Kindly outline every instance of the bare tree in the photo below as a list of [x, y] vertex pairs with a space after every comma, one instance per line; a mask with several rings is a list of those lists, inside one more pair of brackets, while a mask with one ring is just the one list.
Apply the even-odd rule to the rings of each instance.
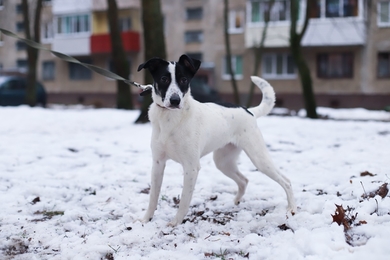
[[[143, 25], [144, 47], [144, 59], [147, 60], [154, 57], [159, 57], [166, 60], [166, 50], [164, 34], [163, 27], [163, 16], [162, 16], [160, 0], [142, 0], [142, 19]], [[140, 114], [135, 123], [144, 123], [149, 121], [148, 116], [148, 111], [149, 107], [152, 102], [152, 97], [148, 95], [144, 97], [142, 105]], [[145, 83], [149, 83], [153, 82], [153, 78], [151, 77], [150, 73], [145, 72]]]
[[[128, 61], [126, 53], [123, 46], [120, 29], [118, 21], [118, 9], [117, 5], [116, 0], [107, 0], [108, 9], [107, 10], [107, 14], [109, 23], [111, 43], [111, 53], [113, 65], [116, 73], [120, 76], [124, 78], [128, 79], [130, 70]], [[117, 108], [122, 109], [133, 109], [132, 95], [131, 94], [130, 86], [121, 80], [117, 80], [117, 93], [116, 100]]]
[[297, 67], [301, 82], [303, 93], [304, 102], [308, 118], [318, 118], [316, 111], [316, 103], [313, 91], [313, 85], [309, 67], [304, 57], [302, 49], [302, 39], [305, 33], [309, 23], [309, 13], [311, 8], [313, 4], [316, 4], [316, 2], [311, 0], [306, 0], [306, 11], [304, 23], [301, 32], [297, 32], [297, 25], [299, 14], [299, 8], [300, 0], [291, 0], [290, 15], [291, 19], [290, 34], [290, 50], [293, 58]]
[[[27, 104], [30, 106], [36, 106], [36, 98], [37, 66], [39, 50], [30, 46], [27, 46], [27, 62], [28, 66], [27, 79], [27, 86], [25, 99]], [[37, 0], [35, 9], [32, 16], [33, 20], [33, 32], [31, 32], [30, 19], [30, 8], [28, 0], [22, 0], [22, 9], [24, 21], [23, 22], [26, 39], [32, 40], [39, 43], [40, 41], [40, 22], [42, 6], [42, 0]]]
[[229, 31], [229, 22], [228, 18], [229, 8], [229, 4], [228, 0], [224, 0], [224, 15], [223, 13], [224, 19], [224, 34], [226, 53], [226, 63], [231, 80], [231, 82], [233, 90], [234, 98], [234, 102], [239, 105], [240, 103], [240, 99], [237, 84], [235, 77], [235, 71], [233, 70], [232, 63], [232, 59], [230, 43], [229, 34], [228, 29]]
[[[259, 44], [258, 45], [253, 47], [253, 51], [255, 56], [254, 69], [252, 75], [258, 75], [258, 73], [260, 65], [265, 42], [269, 25], [270, 17], [271, 10], [274, 4], [275, 0], [270, 0], [268, 4], [268, 8], [264, 14], [264, 26], [260, 40]], [[253, 97], [254, 93], [255, 85], [252, 81], [250, 84], [250, 88], [248, 96], [247, 105], [245, 106], [249, 107], [252, 105]]]

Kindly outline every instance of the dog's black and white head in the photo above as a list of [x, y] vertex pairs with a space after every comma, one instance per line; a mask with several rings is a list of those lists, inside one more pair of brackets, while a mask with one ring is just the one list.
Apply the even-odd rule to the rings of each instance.
[[181, 109], [187, 96], [190, 91], [190, 82], [199, 68], [201, 63], [199, 60], [193, 59], [184, 54], [180, 57], [178, 62], [167, 61], [160, 58], [153, 58], [138, 66], [138, 70], [147, 69], [149, 70], [154, 80], [152, 93], [153, 101], [158, 105], [170, 109]]

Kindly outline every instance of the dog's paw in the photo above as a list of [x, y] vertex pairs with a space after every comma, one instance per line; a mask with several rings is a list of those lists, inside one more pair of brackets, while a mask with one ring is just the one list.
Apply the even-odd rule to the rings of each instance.
[[173, 220], [166, 225], [169, 227], [176, 227], [179, 223], [175, 220]]
[[150, 222], [152, 220], [151, 216], [150, 218], [146, 218], [138, 219], [134, 220], [133, 223], [138, 222], [140, 222], [144, 224]]
[[180, 224], [184, 222], [183, 221], [182, 219], [175, 218], [166, 225], [169, 227], [175, 227]]
[[291, 207], [288, 207], [287, 214], [291, 214], [293, 217], [295, 215], [297, 211], [297, 207], [295, 206]]

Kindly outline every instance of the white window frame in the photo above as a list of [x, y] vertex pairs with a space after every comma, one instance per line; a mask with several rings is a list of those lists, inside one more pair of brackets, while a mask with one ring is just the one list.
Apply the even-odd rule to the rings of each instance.
[[[351, 19], [349, 20], [354, 19], [354, 20], [359, 19], [359, 20], [364, 18], [364, 9], [365, 11], [367, 7], [368, 6], [364, 5], [364, 0], [357, 0], [358, 8], [358, 12], [357, 16], [352, 16], [344, 17], [346, 16], [332, 17], [327, 17], [326, 14], [326, 0], [321, 0], [320, 13], [320, 17], [316, 18], [310, 18], [313, 19]], [[339, 14], [341, 15], [343, 12], [343, 1], [341, 0], [339, 0]]]
[[[228, 23], [229, 23], [228, 33], [232, 34], [236, 34], [243, 33], [244, 31], [245, 18], [245, 14], [243, 10], [230, 10], [229, 13], [229, 19]], [[235, 25], [236, 19], [237, 15], [241, 21], [241, 25], [240, 27], [236, 27]]]
[[326, 0], [322, 0], [321, 3], [321, 15], [323, 15], [323, 17], [327, 19], [342, 18], [360, 17], [360, 8], [358, 7], [362, 7], [362, 3], [361, 0], [357, 0], [358, 9], [358, 13], [357, 16], [347, 16], [349, 17], [344, 16], [343, 10], [343, 6], [344, 0], [339, 0], [339, 16], [335, 17], [326, 17]]
[[[58, 36], [64, 37], [79, 36], [87, 36], [91, 35], [92, 31], [92, 17], [90, 13], [77, 13], [75, 14], [68, 14], [60, 15], [55, 17], [55, 35]], [[71, 17], [72, 28], [74, 25], [75, 21], [74, 17], [81, 17], [87, 15], [88, 23], [89, 27], [88, 30], [79, 32], [71, 32], [67, 33], [63, 32], [60, 33], [58, 30], [59, 25], [58, 22], [59, 18], [63, 19], [67, 17]], [[64, 31], [64, 25], [61, 25], [62, 29], [60, 30]]]
[[[266, 21], [252, 21], [252, 3], [255, 2], [268, 2], [271, 0], [264, 0], [266, 1], [258, 0], [249, 0], [247, 3], [247, 24], [250, 26], [264, 26], [265, 22]], [[270, 19], [269, 24], [272, 25], [289, 25], [290, 23], [290, 1], [288, 0], [278, 0], [281, 1], [286, 1], [287, 5], [286, 16], [286, 20], [274, 20]], [[301, 1], [300, 8], [302, 11], [302, 5], [304, 1]], [[272, 8], [276, 8], [276, 7], [275, 3]], [[302, 20], [301, 16], [299, 20]], [[277, 0], [276, 0], [274, 1], [279, 1]]]
[[[262, 55], [262, 62], [261, 60], [262, 68], [262, 77], [266, 79], [276, 79], [280, 80], [295, 79], [297, 78], [296, 67], [294, 69], [294, 73], [290, 73], [290, 75], [287, 71], [288, 57], [292, 55], [288, 53], [266, 53]], [[277, 67], [276, 69], [277, 64], [276, 60], [278, 55], [282, 55], [283, 59], [282, 70], [283, 70], [282, 74], [278, 74], [276, 73]], [[271, 74], [266, 72], [266, 67], [265, 63], [267, 57], [271, 57], [272, 61], [272, 70]]]
[[[222, 67], [222, 79], [225, 80], [230, 80], [231, 78], [231, 76], [228, 71], [225, 71], [225, 70], [227, 66], [226, 62], [227, 64], [226, 57], [223, 58]], [[242, 73], [243, 73], [244, 69], [244, 60], [242, 55], [233, 55], [232, 54], [231, 59], [233, 70], [235, 69], [237, 60], [237, 57], [241, 57], [242, 65], [242, 70], [241, 68]], [[243, 78], [243, 74], [239, 74], [236, 74], [235, 70], [234, 77], [237, 80], [242, 80]]]
[[[388, 1], [379, 1], [377, 4], [377, 23], [378, 27], [390, 27], [390, 2]], [[385, 2], [389, 4], [388, 9], [389, 7], [388, 13], [389, 11], [389, 21], [387, 22], [381, 22], [381, 3], [382, 3]]]

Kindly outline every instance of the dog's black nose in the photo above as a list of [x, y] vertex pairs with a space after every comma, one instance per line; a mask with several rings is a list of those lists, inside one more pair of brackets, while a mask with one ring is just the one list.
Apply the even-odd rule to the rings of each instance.
[[178, 94], [174, 93], [170, 98], [170, 102], [171, 106], [176, 107], [178, 107], [180, 103], [181, 100]]

